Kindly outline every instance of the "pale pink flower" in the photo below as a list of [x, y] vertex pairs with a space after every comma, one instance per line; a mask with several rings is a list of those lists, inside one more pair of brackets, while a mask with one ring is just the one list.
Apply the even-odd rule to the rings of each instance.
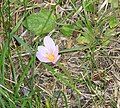
[[43, 41], [44, 42], [44, 46], [38, 46], [38, 50], [36, 54], [37, 58], [42, 62], [48, 63], [51, 62], [54, 64], [57, 62], [60, 57], [60, 55], [58, 55], [58, 45], [55, 45], [54, 41], [53, 40], [50, 36], [46, 36]]

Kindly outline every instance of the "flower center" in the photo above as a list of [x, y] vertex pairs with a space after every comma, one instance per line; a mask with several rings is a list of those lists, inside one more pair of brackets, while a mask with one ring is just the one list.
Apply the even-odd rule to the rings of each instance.
[[46, 54], [47, 59], [48, 59], [52, 62], [53, 62], [55, 58], [54, 54]]

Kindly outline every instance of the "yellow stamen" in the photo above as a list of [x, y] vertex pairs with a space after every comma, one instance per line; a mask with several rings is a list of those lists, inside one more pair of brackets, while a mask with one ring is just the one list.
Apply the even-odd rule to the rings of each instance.
[[55, 59], [55, 58], [54, 54], [46, 54], [47, 59], [49, 59], [52, 63]]

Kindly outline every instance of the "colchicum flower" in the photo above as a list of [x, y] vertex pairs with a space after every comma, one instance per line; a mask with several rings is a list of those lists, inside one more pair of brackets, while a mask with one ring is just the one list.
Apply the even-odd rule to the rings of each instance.
[[38, 46], [38, 50], [36, 54], [37, 58], [42, 62], [48, 63], [52, 62], [54, 64], [57, 62], [60, 57], [60, 55], [58, 55], [58, 45], [55, 45], [54, 41], [53, 40], [50, 36], [46, 36], [43, 41], [44, 42], [44, 46]]

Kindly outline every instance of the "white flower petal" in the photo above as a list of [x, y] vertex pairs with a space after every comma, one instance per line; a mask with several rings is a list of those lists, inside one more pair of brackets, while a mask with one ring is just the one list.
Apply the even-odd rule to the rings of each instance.
[[48, 49], [43, 46], [38, 46], [38, 50], [36, 54], [36, 57], [42, 62], [51, 62], [44, 56], [50, 52], [47, 50]]
[[58, 55], [56, 59], [54, 60], [53, 64], [57, 64], [55, 63], [60, 59], [61, 55]]
[[44, 39], [44, 44], [47, 49], [52, 52], [52, 50], [53, 52], [55, 48], [55, 44], [53, 40], [50, 36], [46, 36]]
[[45, 62], [46, 63], [51, 62], [40, 53], [38, 52], [37, 51], [36, 56], [41, 62]]
[[53, 53], [57, 59], [58, 53], [58, 45], [56, 45], [54, 49]]
[[38, 53], [39, 51], [42, 55], [46, 55], [44, 54], [49, 53], [49, 51], [46, 47], [42, 46], [38, 46]]

